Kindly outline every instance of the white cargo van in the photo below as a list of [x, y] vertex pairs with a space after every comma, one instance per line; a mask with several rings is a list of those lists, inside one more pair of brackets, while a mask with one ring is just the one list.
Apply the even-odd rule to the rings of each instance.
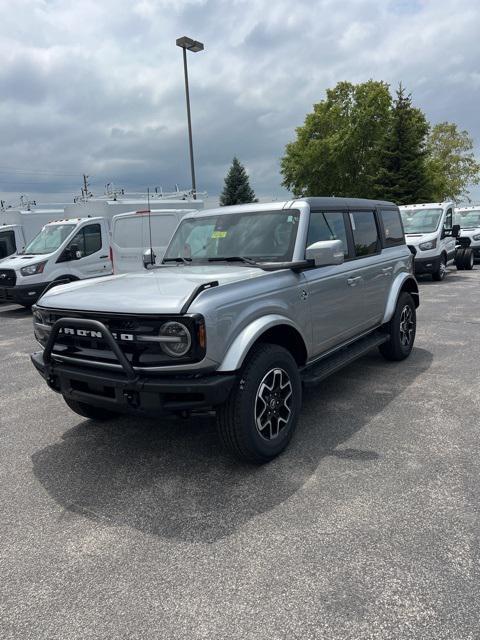
[[416, 204], [401, 206], [400, 210], [407, 244], [415, 249], [415, 275], [431, 274], [433, 280], [441, 281], [447, 276], [447, 265], [453, 263], [455, 256], [456, 238], [459, 233], [459, 226], [454, 224], [454, 202], [444, 202], [441, 203]]
[[29, 308], [53, 281], [63, 282], [108, 275], [112, 274], [112, 264], [110, 256], [110, 241], [108, 220], [104, 218], [89, 218], [65, 219], [49, 223], [28, 243], [23, 252], [0, 260], [0, 302], [13, 302]]
[[160, 263], [169, 242], [179, 222], [187, 213], [191, 213], [190, 209], [176, 210], [152, 211], [140, 211], [127, 213], [114, 216], [112, 221], [111, 234], [112, 260], [115, 274], [137, 271], [141, 271], [145, 268], [144, 261], [144, 253], [150, 249], [150, 239], [153, 250], [154, 257], [149, 256], [150, 264]]

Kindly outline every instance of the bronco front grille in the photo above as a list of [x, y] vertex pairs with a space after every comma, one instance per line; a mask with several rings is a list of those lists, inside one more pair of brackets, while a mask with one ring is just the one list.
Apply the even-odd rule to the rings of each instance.
[[0, 286], [7, 287], [11, 287], [15, 286], [16, 282], [16, 272], [12, 269], [0, 269]]
[[[199, 318], [194, 316], [150, 316], [120, 315], [96, 313], [80, 313], [48, 310], [37, 308], [33, 315], [41, 317], [43, 325], [51, 326], [61, 318], [95, 319], [107, 327], [131, 364], [137, 367], [148, 367], [196, 362], [204, 358], [205, 352], [198, 344], [196, 337]], [[73, 331], [62, 329], [55, 342], [52, 354], [83, 360], [85, 364], [92, 363], [118, 364], [118, 359], [99, 333], [86, 327], [84, 331], [77, 328]], [[158, 337], [161, 325], [170, 320], [177, 320], [185, 324], [191, 333], [192, 343], [190, 350], [185, 356], [174, 358], [163, 351], [160, 342], [153, 340], [149, 342], [144, 340], [150, 336], [154, 338]], [[136, 339], [141, 336], [142, 342]]]

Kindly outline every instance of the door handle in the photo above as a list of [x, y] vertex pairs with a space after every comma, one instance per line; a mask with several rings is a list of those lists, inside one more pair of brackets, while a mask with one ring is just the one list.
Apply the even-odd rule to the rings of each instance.
[[357, 285], [362, 279], [361, 275], [356, 277], [352, 277], [347, 279], [347, 284], [352, 287]]
[[110, 256], [106, 255], [102, 255], [101, 257], [100, 255], [100, 259], [106, 259]]

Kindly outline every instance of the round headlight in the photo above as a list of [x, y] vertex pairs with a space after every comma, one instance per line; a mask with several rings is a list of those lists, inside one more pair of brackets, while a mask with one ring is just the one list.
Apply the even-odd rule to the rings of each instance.
[[189, 331], [186, 326], [181, 323], [174, 321], [164, 323], [160, 329], [160, 335], [166, 339], [160, 343], [162, 348], [167, 355], [174, 357], [181, 357], [187, 354], [191, 346], [191, 336]]

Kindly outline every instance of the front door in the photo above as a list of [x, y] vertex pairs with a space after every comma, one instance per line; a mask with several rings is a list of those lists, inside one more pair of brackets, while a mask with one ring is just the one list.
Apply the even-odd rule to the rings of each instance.
[[73, 245], [77, 246], [78, 258], [70, 260], [70, 272], [76, 277], [81, 278], [90, 278], [104, 275], [108, 275], [112, 273], [112, 267], [109, 255], [109, 246], [108, 233], [106, 229], [106, 224], [104, 220], [100, 221], [87, 224], [78, 231], [69, 243], [69, 248]]
[[307, 247], [316, 242], [334, 239], [340, 239], [344, 246], [345, 262], [341, 265], [328, 266], [309, 269], [304, 272], [312, 322], [312, 342], [315, 356], [344, 342], [361, 332], [363, 321], [361, 310], [364, 296], [364, 281], [358, 265], [352, 258], [347, 229], [348, 220], [346, 211], [311, 211], [307, 240]]

